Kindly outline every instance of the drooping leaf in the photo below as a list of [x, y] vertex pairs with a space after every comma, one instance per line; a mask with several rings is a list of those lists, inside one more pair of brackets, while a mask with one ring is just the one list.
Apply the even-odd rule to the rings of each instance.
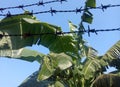
[[89, 7], [96, 7], [96, 0], [87, 0], [86, 2], [86, 6]]
[[22, 53], [18, 53], [20, 54], [12, 58], [14, 58], [19, 59], [31, 62], [35, 61], [39, 61], [37, 62], [42, 63], [42, 59], [44, 58], [45, 54], [38, 52], [33, 50], [27, 49], [24, 48], [21, 52]]
[[42, 59], [45, 55], [36, 51], [25, 48], [20, 48], [22, 49], [14, 50], [3, 50], [0, 52], [0, 56], [3, 57], [11, 58], [24, 60], [29, 62], [38, 61], [40, 64]]
[[101, 73], [102, 66], [100, 62], [100, 59], [98, 58], [98, 54], [96, 50], [94, 48], [90, 47], [89, 46], [86, 52], [86, 58], [84, 62], [83, 63], [82, 73], [84, 74], [85, 79], [89, 80], [95, 76], [96, 74], [97, 71], [97, 74]]
[[119, 69], [120, 67], [119, 65], [120, 61], [120, 40], [110, 48], [105, 54], [105, 55], [102, 56], [101, 61], [102, 61], [106, 62], [106, 66], [111, 65], [109, 66], [113, 66]]
[[[99, 63], [100, 61], [99, 60], [94, 58], [95, 59], [87, 59], [87, 60], [84, 65], [82, 71], [83, 75], [84, 73], [85, 79], [87, 79], [88, 80], [94, 77], [94, 76], [97, 71], [101, 72], [99, 71], [101, 68], [101, 64]], [[97, 74], [99, 74], [98, 72]]]
[[82, 17], [83, 22], [86, 22], [91, 24], [93, 19], [93, 17], [86, 12], [85, 12]]
[[64, 70], [72, 66], [72, 62], [71, 57], [63, 53], [58, 54], [54, 53], [50, 53], [50, 54], [44, 57], [42, 66], [41, 67], [38, 77], [38, 79], [39, 81], [47, 79], [52, 76], [55, 72], [59, 73], [60, 72], [63, 70]]
[[49, 61], [52, 61], [48, 58], [50, 57], [45, 56], [43, 60], [43, 64], [41, 66], [39, 74], [37, 79], [39, 80], [37, 81], [41, 81], [47, 79], [54, 74], [55, 68], [53, 66], [55, 65], [51, 64], [53, 63]]
[[90, 47], [88, 47], [88, 52], [86, 54], [88, 58], [96, 58], [98, 55], [97, 49], [96, 51], [94, 48]]
[[[40, 44], [50, 49], [50, 51], [61, 53], [59, 52], [76, 52], [75, 46], [76, 42], [72, 36], [67, 34], [66, 35], [60, 34], [58, 36], [57, 32], [62, 32], [60, 27], [46, 23], [41, 22], [37, 20], [32, 16], [26, 15], [21, 15], [19, 16], [15, 16], [4, 18], [4, 19], [0, 21], [0, 35], [3, 35], [0, 40], [0, 46], [1, 50], [4, 49], [8, 50], [6, 49], [14, 50], [22, 48], [28, 46], [32, 46], [34, 44], [40, 45]], [[4, 36], [5, 35], [7, 36]]]

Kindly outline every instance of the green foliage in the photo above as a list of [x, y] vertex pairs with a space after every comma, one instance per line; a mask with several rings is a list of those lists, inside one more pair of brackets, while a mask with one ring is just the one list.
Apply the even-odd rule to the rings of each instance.
[[[57, 32], [62, 32], [60, 27], [46, 23], [40, 22], [33, 17], [33, 16], [24, 15], [22, 16], [14, 16], [9, 18], [9, 17], [2, 20], [1, 19], [0, 25], [0, 29], [1, 33], [8, 35], [7, 37], [2, 37], [0, 41], [1, 42], [0, 47], [0, 49], [12, 50], [16, 50], [21, 48], [24, 47], [28, 46], [32, 46], [33, 44], [40, 45], [40, 44], [50, 49], [50, 51], [61, 53], [59, 52], [72, 52], [74, 53], [78, 50], [74, 48], [76, 43], [74, 40], [71, 35], [57, 35], [56, 31]], [[17, 36], [8, 36], [10, 35], [19, 35]], [[59, 44], [60, 42], [61, 44], [61, 45]], [[65, 47], [67, 48], [64, 48]]]
[[[104, 82], [105, 81], [108, 81], [108, 79], [112, 79], [117, 78], [113, 76], [110, 78], [108, 77], [104, 78], [104, 76], [99, 76], [105, 72], [106, 71], [106, 67], [111, 66], [113, 66], [119, 69], [115, 72], [119, 72], [120, 66], [120, 41], [119, 41], [107, 51], [105, 55], [99, 56], [98, 55], [97, 51], [93, 48], [87, 45], [86, 46], [86, 41], [83, 40], [83, 36], [82, 36], [84, 33], [79, 32], [75, 34], [59, 34], [57, 33], [62, 32], [61, 28], [57, 26], [42, 22], [39, 21], [33, 16], [28, 15], [29, 11], [25, 11], [24, 15], [13, 16], [11, 17], [7, 17], [0, 21], [0, 56], [5, 57], [19, 59], [31, 62], [36, 61], [38, 61], [41, 65], [39, 71], [36, 72], [29, 76], [19, 87], [88, 87], [92, 86], [97, 87], [101, 87], [100, 84], [104, 84]], [[81, 21], [78, 27], [75, 25], [70, 21], [69, 22], [70, 31], [73, 32], [76, 30], [81, 31], [85, 31], [84, 22], [91, 24], [93, 20], [93, 14], [87, 9], [92, 7], [92, 8], [96, 7], [96, 1], [94, 0], [87, 0], [85, 4], [85, 5], [83, 13], [81, 17]], [[46, 47], [50, 50], [50, 53], [46, 55], [42, 53], [28, 49], [27, 49], [23, 47], [35, 45], [34, 44], [38, 45], [42, 45]], [[111, 85], [110, 80], [107, 84]], [[117, 77], [120, 74], [116, 74]], [[102, 83], [101, 79], [104, 80], [103, 82]]]
[[107, 65], [115, 67], [118, 69], [120, 69], [120, 64], [119, 66], [120, 60], [120, 40], [110, 48], [101, 58], [101, 63], [102, 61], [106, 64], [103, 66], [107, 66]]
[[[37, 78], [37, 76], [36, 75], [36, 79], [32, 80], [38, 83], [35, 84], [37, 85], [41, 83], [45, 82], [44, 85], [47, 84], [45, 87], [48, 87], [48, 84], [50, 87], [56, 85], [56, 81], [65, 87], [70, 86], [68, 87], [72, 87], [74, 86], [79, 87], [81, 85], [83, 87], [92, 87], [93, 84], [97, 84], [96, 82], [99, 80], [95, 79], [102, 74], [103, 74], [104, 70], [102, 69], [106, 67], [107, 64], [108, 66], [110, 62], [108, 61], [104, 61], [104, 58], [99, 57], [96, 50], [90, 47], [88, 47], [89, 49], [87, 52], [88, 55], [87, 55], [85, 60], [77, 65], [76, 61], [75, 63], [73, 58], [73, 60], [70, 60], [74, 57], [68, 56], [69, 55], [62, 53], [61, 54], [55, 53], [51, 53], [43, 57], [43, 63], [40, 69], [40, 71]], [[30, 81], [34, 78], [28, 78], [24, 84], [24, 85], [27, 84], [27, 85], [31, 84]], [[117, 76], [115, 77], [119, 76], [119, 70], [118, 73], [112, 72], [113, 73]], [[111, 48], [114, 49], [115, 49], [116, 45], [118, 46], [118, 43], [117, 43]], [[109, 78], [105, 78], [108, 82]], [[104, 79], [104, 77], [99, 77], [102, 79]], [[101, 81], [101, 83], [99, 84], [101, 84], [105, 83]], [[38, 78], [38, 80], [42, 80], [38, 82], [37, 79]], [[109, 57], [106, 57], [106, 59], [108, 58], [109, 60]], [[119, 55], [120, 55], [120, 53], [116, 54]], [[23, 87], [25, 86], [21, 86], [19, 87]], [[106, 55], [108, 52], [105, 54]], [[109, 84], [111, 83], [107, 83]], [[100, 85], [99, 87], [101, 87]], [[111, 60], [112, 62], [112, 59]]]
[[1, 57], [5, 57], [12, 58], [19, 59], [31, 62], [36, 61], [40, 62], [39, 63], [43, 62], [40, 60], [42, 60], [45, 55], [45, 54], [40, 53], [36, 51], [25, 48], [22, 48], [18, 50], [3, 50], [0, 54]]
[[38, 76], [38, 80], [44, 80], [50, 77], [51, 76], [55, 74], [53, 73], [57, 73], [61, 72], [61, 71], [66, 69], [72, 66], [72, 62], [71, 57], [63, 53], [58, 54], [52, 53], [50, 53], [50, 54], [44, 57], [42, 66], [41, 67], [40, 72]]
[[[81, 17], [82, 20], [81, 23], [83, 22], [85, 22], [91, 24], [93, 20], [93, 16], [91, 12], [90, 12], [88, 8], [91, 7], [95, 8], [96, 6], [96, 0], [86, 0], [85, 6], [84, 9], [85, 9], [82, 16]], [[81, 25], [80, 23], [80, 28], [81, 26]]]
[[45, 54], [32, 50], [24, 48], [25, 49], [21, 49], [23, 50], [18, 54], [20, 55], [15, 55], [13, 58], [19, 59], [31, 62], [35, 61], [39, 61], [37, 62], [42, 63], [42, 61], [41, 61], [45, 55]]
[[96, 0], [87, 0], [86, 5], [88, 7], [96, 7]]
[[85, 22], [86, 22], [91, 24], [93, 19], [92, 15], [87, 12], [85, 12], [82, 17], [84, 23]]
[[119, 53], [120, 55], [120, 39], [118, 42], [109, 49], [103, 57], [104, 60], [110, 62], [111, 62], [112, 59], [119, 59], [120, 57]]

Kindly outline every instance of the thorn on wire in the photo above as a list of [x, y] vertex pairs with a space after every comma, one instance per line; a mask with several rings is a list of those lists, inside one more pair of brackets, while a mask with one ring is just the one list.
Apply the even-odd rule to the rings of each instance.
[[24, 5], [19, 5], [18, 8], [22, 8], [20, 9], [24, 10]]
[[33, 9], [30, 13], [27, 14], [30, 15], [32, 16], [33, 14]]
[[88, 24], [88, 35], [90, 38], [90, 28]]
[[80, 9], [76, 8], [76, 15], [79, 11], [81, 14], [82, 8], [82, 7], [78, 8]]
[[95, 33], [97, 36], [97, 31], [94, 29], [90, 29], [89, 24], [88, 26], [88, 35], [90, 38], [90, 33]]
[[4, 8], [0, 8], [0, 10], [3, 14], [3, 10], [6, 10]]
[[10, 12], [10, 10], [9, 12], [8, 10], [7, 17], [11, 17], [12, 16]]
[[43, 0], [38, 2], [38, 6], [41, 6], [39, 5], [44, 6]]
[[111, 6], [109, 5], [105, 5], [101, 4], [101, 8], [104, 13], [104, 10], [108, 8], [109, 7]]
[[63, 3], [61, 2], [65, 2], [63, 1], [67, 2], [67, 0], [57, 0], [60, 1], [61, 5]]
[[50, 12], [53, 17], [54, 12], [56, 15], [56, 10], [53, 10], [51, 6], [50, 11]]

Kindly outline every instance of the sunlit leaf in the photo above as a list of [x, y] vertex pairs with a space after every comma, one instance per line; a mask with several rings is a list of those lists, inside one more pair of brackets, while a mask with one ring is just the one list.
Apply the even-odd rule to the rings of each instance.
[[20, 52], [22, 53], [19, 53], [19, 55], [12, 57], [14, 58], [23, 60], [31, 62], [35, 61], [39, 61], [37, 62], [42, 63], [42, 59], [44, 58], [45, 54], [41, 53], [38, 52], [33, 50], [28, 49], [24, 49]]
[[69, 21], [69, 25], [70, 31], [75, 31], [77, 28], [76, 24], [75, 26], [71, 21]]
[[0, 51], [0, 56], [3, 57], [11, 58], [24, 60], [29, 62], [38, 61], [40, 64], [42, 59], [45, 55], [36, 51], [25, 48], [20, 48], [22, 49], [14, 50], [4, 50]]

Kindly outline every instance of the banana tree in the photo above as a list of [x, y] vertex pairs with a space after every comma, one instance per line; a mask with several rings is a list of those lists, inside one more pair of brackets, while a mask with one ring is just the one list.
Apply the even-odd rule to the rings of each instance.
[[[82, 87], [90, 87], [98, 76], [100, 76], [106, 69], [107, 65], [118, 67], [119, 64], [115, 65], [117, 61], [118, 64], [119, 63], [120, 47], [120, 41], [113, 46], [106, 54], [102, 56], [98, 56], [96, 50], [91, 47], [87, 46], [85, 42], [82, 38], [83, 33], [79, 34], [57, 35], [56, 34], [56, 29], [58, 29], [57, 31], [62, 32], [57, 26], [51, 25], [46, 23], [42, 23], [35, 19], [31, 16], [26, 15], [28, 16], [22, 15], [24, 16], [17, 16], [10, 18], [6, 18], [1, 21], [1, 38], [1, 42], [0, 46], [1, 48], [1, 52], [0, 56], [4, 56], [12, 58], [20, 59], [32, 62], [34, 61], [38, 61], [41, 65], [39, 71], [38, 71], [31, 76], [26, 79], [20, 86], [21, 87], [32, 87], [33, 85], [37, 87], [53, 86], [68, 87], [66, 86], [73, 87], [73, 86], [77, 87], [81, 86]], [[47, 55], [21, 47], [32, 45], [32, 44], [36, 44], [38, 45], [40, 44], [49, 48], [51, 52]], [[78, 28], [74, 24], [73, 26], [72, 22], [69, 22], [71, 32]], [[31, 25], [32, 29], [34, 28], [34, 33], [33, 31], [29, 29]], [[52, 35], [48, 36], [44, 34], [50, 34], [52, 33]], [[16, 32], [15, 29], [17, 29], [21, 32]], [[58, 44], [60, 43], [60, 41], [65, 43]], [[10, 23], [7, 26], [6, 23]], [[85, 58], [83, 62], [82, 58]], [[52, 43], [51, 44], [51, 40], [54, 42]], [[41, 38], [45, 38], [43, 39], [41, 41]], [[78, 42], [78, 38], [80, 38], [79, 40]], [[52, 40], [52, 39], [56, 39], [54, 40]], [[15, 22], [18, 21], [20, 22]], [[38, 26], [40, 27], [35, 27]], [[39, 31], [39, 36], [38, 34]]]
[[[57, 54], [51, 53], [43, 57], [48, 58], [48, 60], [46, 59], [45, 61], [45, 58], [42, 66], [41, 64], [40, 72], [38, 71], [37, 70], [36, 74], [33, 74], [26, 79], [19, 87], [33, 87], [30, 85], [34, 85], [37, 87], [50, 87], [54, 86], [67, 87], [74, 87], [72, 86], [79, 87], [115, 87], [119, 87], [120, 83], [119, 85], [120, 74], [119, 70], [120, 58], [119, 60], [120, 53], [119, 48], [120, 50], [120, 41], [118, 41], [115, 45], [110, 48], [105, 54], [105, 55], [100, 56], [96, 55], [96, 50], [91, 48], [90, 46], [88, 53], [88, 54], [86, 57], [86, 59], [78, 64], [73, 58], [75, 58], [75, 56], [71, 56], [61, 53], [63, 54]], [[104, 74], [105, 71], [108, 66], [112, 66], [117, 68], [117, 70], [113, 72], [107, 73], [109, 74]], [[58, 62], [60, 63], [57, 63]]]
[[[120, 51], [120, 41], [117, 42], [105, 55], [99, 56], [96, 50], [93, 48], [87, 45], [82, 36], [85, 33], [81, 32], [69, 34], [65, 34], [63, 33], [61, 28], [57, 26], [42, 22], [38, 20], [33, 16], [28, 13], [29, 14], [24, 13], [26, 14], [7, 17], [0, 21], [0, 56], [2, 56], [10, 58], [20, 59], [31, 62], [36, 61], [40, 62], [40, 69], [27, 78], [19, 87], [72, 87], [84, 87], [97, 86], [95, 85], [101, 81], [96, 79], [98, 78], [99, 80], [99, 76], [101, 76], [108, 66], [113, 66], [117, 68], [119, 73]], [[69, 23], [70, 28], [70, 32], [74, 32], [75, 28], [79, 31], [83, 31], [84, 29], [83, 22], [92, 23], [92, 21], [93, 17], [91, 13], [87, 8], [90, 7], [96, 7], [95, 0], [87, 0], [86, 2], [85, 9], [86, 9], [83, 13], [79, 27], [78, 27], [70, 22]], [[23, 47], [35, 45], [42, 45], [46, 47], [50, 50], [50, 53], [46, 55], [42, 53], [28, 49], [27, 49]]]

